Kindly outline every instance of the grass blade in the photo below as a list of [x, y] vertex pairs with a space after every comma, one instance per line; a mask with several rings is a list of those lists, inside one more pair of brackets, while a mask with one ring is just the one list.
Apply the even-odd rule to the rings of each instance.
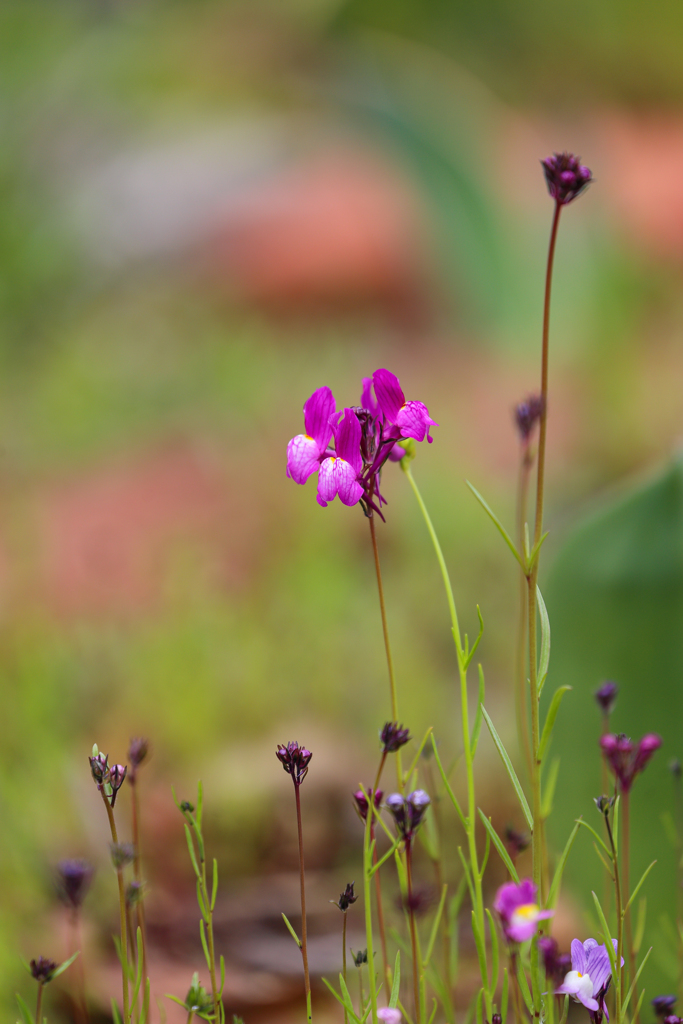
[[550, 909], [554, 908], [558, 895], [565, 866], [570, 852], [579, 830], [579, 822], [577, 822], [571, 832], [567, 842], [558, 862], [546, 903], [546, 908]]
[[570, 691], [573, 687], [566, 685], [558, 688], [553, 696], [546, 718], [538, 748], [537, 757], [538, 761], [542, 761], [550, 742], [555, 721], [562, 700], [566, 692]]
[[495, 514], [482, 496], [470, 482], [466, 481], [467, 485], [491, 519], [503, 538], [505, 542], [525, 573], [526, 574], [527, 569], [524, 560], [517, 550], [515, 545]]
[[513, 786], [517, 794], [519, 802], [527, 822], [529, 829], [533, 831], [533, 818], [527, 801], [522, 788], [511, 761], [487, 711], [482, 706], [482, 713], [485, 719], [495, 745], [506, 769]]
[[489, 820], [479, 807], [478, 812], [482, 821], [490, 836], [492, 841], [512, 878], [517, 884], [521, 883], [515, 867], [502, 841]]

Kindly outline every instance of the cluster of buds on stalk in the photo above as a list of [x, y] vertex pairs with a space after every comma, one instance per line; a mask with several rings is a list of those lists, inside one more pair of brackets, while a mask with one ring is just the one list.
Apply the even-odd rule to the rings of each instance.
[[329, 901], [338, 907], [344, 913], [347, 911], [349, 906], [356, 902], [358, 898], [354, 891], [355, 882], [352, 882], [347, 884], [343, 893], [341, 893], [338, 901]]
[[593, 179], [590, 169], [580, 164], [580, 159], [569, 152], [557, 153], [541, 161], [549, 194], [559, 205], [568, 205], [584, 192]]
[[387, 797], [386, 805], [393, 817], [400, 837], [407, 842], [411, 840], [424, 818], [431, 801], [430, 796], [423, 790], [419, 789], [414, 791], [406, 797], [397, 792]]
[[521, 402], [516, 406], [514, 415], [515, 421], [522, 445], [527, 446], [536, 423], [540, 420], [543, 410], [543, 398], [539, 395], [531, 395], [525, 400]]
[[40, 956], [39, 958], [30, 960], [30, 972], [32, 977], [41, 985], [48, 983], [54, 978], [58, 965], [51, 959]]
[[397, 751], [410, 741], [411, 737], [408, 729], [396, 722], [386, 722], [380, 733], [380, 739], [383, 753], [392, 753]]
[[91, 773], [97, 787], [110, 801], [112, 808], [115, 804], [117, 795], [127, 775], [127, 766], [119, 764], [108, 766], [108, 755], [100, 753], [95, 743], [93, 747], [92, 754], [89, 758]]
[[94, 871], [93, 867], [88, 861], [81, 859], [65, 859], [58, 863], [56, 871], [56, 882], [58, 896], [63, 903], [75, 910], [81, 906], [89, 888]]
[[368, 797], [372, 800], [375, 812], [379, 810], [384, 792], [379, 788], [375, 793], [372, 788], [367, 791], [367, 795], [360, 789], [353, 794], [354, 806], [362, 822], [366, 823], [369, 808]]
[[279, 745], [276, 750], [276, 755], [286, 772], [291, 775], [293, 781], [296, 786], [300, 786], [308, 772], [308, 766], [312, 756], [312, 752], [301, 746], [296, 741], [291, 741], [287, 744]]
[[618, 783], [620, 792], [625, 793], [629, 792], [637, 775], [642, 772], [653, 755], [663, 742], [658, 734], [647, 734], [638, 743], [634, 743], [623, 734], [606, 734], [600, 738], [600, 744], [604, 755]]
[[605, 716], [608, 717], [613, 711], [619, 691], [618, 685], [612, 681], [605, 681], [594, 693], [595, 700]]

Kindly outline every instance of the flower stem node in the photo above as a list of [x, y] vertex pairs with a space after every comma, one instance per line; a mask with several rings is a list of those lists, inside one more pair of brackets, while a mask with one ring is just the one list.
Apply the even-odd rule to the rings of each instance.
[[579, 197], [593, 180], [590, 169], [582, 165], [579, 158], [567, 152], [557, 153], [541, 161], [549, 194], [560, 205], [567, 205]]
[[287, 744], [279, 745], [276, 750], [276, 755], [282, 764], [285, 771], [292, 776], [293, 781], [296, 786], [300, 786], [308, 772], [308, 766], [312, 756], [312, 752], [301, 746], [295, 741], [291, 741]]
[[424, 790], [419, 789], [414, 791], [405, 797], [398, 793], [394, 793], [387, 797], [386, 805], [394, 819], [399, 833], [402, 839], [410, 841], [422, 822], [432, 799]]

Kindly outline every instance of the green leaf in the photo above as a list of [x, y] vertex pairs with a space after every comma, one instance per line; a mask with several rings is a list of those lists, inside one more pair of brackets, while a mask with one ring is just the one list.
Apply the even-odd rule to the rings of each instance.
[[515, 867], [502, 841], [489, 820], [484, 814], [480, 807], [478, 812], [481, 819], [490, 836], [492, 841], [505, 865], [511, 877], [515, 883], [520, 884], [520, 880]]
[[507, 966], [503, 970], [503, 979], [501, 1005], [501, 1013], [503, 1024], [506, 1022], [508, 1010], [509, 990], [509, 976]]
[[211, 912], [215, 909], [215, 905], [218, 891], [218, 870], [216, 857], [213, 860], [213, 871], [212, 888], [210, 908]]
[[448, 885], [444, 884], [442, 888], [442, 893], [435, 917], [431, 929], [430, 936], [427, 948], [423, 961], [423, 969], [426, 970], [431, 959], [432, 954], [443, 912], [448, 889]]
[[408, 770], [404, 774], [404, 783], [407, 784], [410, 777], [415, 770], [420, 757], [425, 746], [433, 731], [433, 727], [430, 726], [427, 730]]
[[205, 902], [203, 892], [203, 886], [201, 877], [196, 878], [196, 888], [197, 900], [201, 915], [205, 922], [209, 922], [209, 914]]
[[354, 1011], [351, 997], [345, 980], [342, 974], [340, 972], [339, 976], [340, 990], [346, 1007], [354, 1017], [356, 1016]]
[[185, 822], [184, 827], [189, 853], [193, 868], [198, 879], [202, 876], [201, 875], [197, 861], [189, 825]]
[[483, 718], [482, 713], [485, 697], [485, 687], [483, 666], [479, 663], [478, 667], [479, 683], [479, 687], [477, 709], [474, 722], [471, 739], [471, 753], [472, 759], [474, 759], [480, 735]]
[[633, 949], [634, 955], [637, 955], [641, 947], [645, 929], [647, 906], [647, 900], [644, 896], [639, 902], [638, 908], [638, 912], [634, 934], [633, 945]]
[[503, 538], [505, 542], [525, 573], [527, 573], [527, 568], [524, 560], [517, 550], [515, 545], [506, 531], [500, 522], [483, 497], [469, 481], [466, 481], [467, 485], [491, 519]]
[[198, 780], [198, 793], [196, 813], [197, 830], [201, 831], [202, 827], [203, 799], [203, 784], [202, 780]]
[[542, 535], [529, 553], [527, 561], [527, 572], [530, 574], [533, 569], [535, 563], [541, 548], [548, 535], [548, 531], [542, 534]]
[[537, 756], [538, 761], [542, 762], [544, 756], [551, 739], [553, 728], [561, 702], [566, 692], [570, 691], [573, 687], [566, 685], [558, 688], [553, 696], [546, 718], [538, 749]]
[[528, 1011], [533, 1017], [533, 1003], [530, 992], [527, 979], [521, 964], [521, 957], [515, 957], [516, 963], [516, 975], [521, 993]]
[[[592, 892], [593, 900], [597, 910], [600, 923], [603, 930], [603, 935], [605, 939], [605, 943], [610, 961], [612, 978], [616, 977], [617, 971], [616, 958], [613, 945], [612, 938], [606, 919], [599, 900], [595, 892]], [[618, 954], [622, 956], [621, 949]]]
[[480, 643], [484, 630], [484, 624], [479, 605], [476, 605], [479, 622], [479, 629], [478, 634], [471, 651], [468, 651], [464, 660], [464, 666], [466, 670], [468, 668]]
[[27, 1005], [21, 996], [17, 992], [16, 998], [22, 1018], [23, 1024], [35, 1024], [33, 1016]]
[[571, 832], [557, 865], [546, 903], [546, 908], [551, 909], [555, 907], [565, 866], [570, 852], [579, 830], [579, 823], [577, 822]]
[[123, 1024], [122, 1018], [115, 1000], [116, 999], [112, 998], [112, 1015], [114, 1024]]
[[499, 959], [499, 947], [498, 936], [494, 920], [488, 907], [485, 911], [489, 922], [489, 928], [491, 939], [492, 962], [491, 975], [491, 987], [494, 991], [497, 987], [498, 981]]
[[481, 935], [476, 917], [474, 909], [471, 913], [471, 925], [479, 961], [480, 974], [483, 984], [488, 988], [488, 978], [485, 943], [485, 937]]
[[373, 865], [369, 873], [371, 878], [394, 853], [397, 849], [401, 842], [400, 836], [394, 839], [393, 839], [391, 848]]
[[441, 763], [435, 738], [433, 733], [431, 737], [432, 742], [432, 746], [437, 766], [441, 775], [444, 785], [464, 829], [468, 834], [469, 828], [469, 824], [461, 809], [458, 801], [451, 787], [445, 772]]
[[80, 951], [77, 951], [69, 958], [60, 965], [54, 972], [51, 979], [54, 979], [63, 973], [77, 958], [80, 954]]
[[655, 859], [644, 872], [632, 893], [622, 913], [622, 917], [624, 918], [635, 897], [639, 891], [649, 874], [657, 862]]
[[142, 1008], [138, 1024], [146, 1024], [149, 1013], [150, 995], [150, 980], [148, 977], [145, 982]]
[[548, 775], [543, 792], [541, 810], [541, 815], [544, 820], [550, 817], [552, 811], [555, 791], [560, 765], [560, 757], [555, 757], [551, 762], [548, 771]]
[[396, 1008], [399, 999], [400, 977], [400, 950], [397, 950], [394, 969], [393, 978], [392, 989], [389, 1002], [389, 1008]]
[[541, 630], [540, 656], [537, 673], [537, 682], [538, 696], [540, 697], [548, 671], [549, 663], [551, 636], [549, 619], [545, 603], [539, 587], [537, 585], [536, 590], [536, 594]]
[[210, 970], [211, 966], [211, 960], [206, 939], [205, 926], [203, 919], [200, 919], [199, 923], [200, 935], [202, 945], [207, 965]]
[[323, 977], [323, 982], [334, 997], [345, 1009], [352, 1017], [356, 1024], [361, 1024], [360, 1019], [356, 1014], [353, 1006], [349, 1007], [344, 1000], [337, 992], [327, 979]]
[[475, 905], [475, 897], [470, 870], [468, 864], [461, 847], [458, 847], [458, 852], [464, 871], [464, 876], [466, 879], [472, 905]]
[[511, 761], [494, 726], [492, 721], [485, 708], [482, 708], [482, 712], [496, 747], [517, 795], [519, 802], [527, 822], [529, 829], [533, 831], [533, 817], [519, 780], [515, 772]]
[[282, 917], [290, 933], [294, 939], [298, 947], [301, 949], [302, 943], [286, 915], [282, 912]]
[[433, 1008], [428, 1020], [428, 1024], [433, 1024], [437, 1009], [438, 1005], [437, 1001], [433, 996]]
[[612, 860], [612, 854], [610, 850], [593, 827], [588, 824], [582, 817], [576, 820], [578, 826], [582, 826], [590, 831], [600, 845], [606, 853], [610, 860]]
[[625, 1014], [641, 973], [652, 951], [652, 946], [645, 955], [638, 969], [629, 989], [622, 1008], [622, 1014]]

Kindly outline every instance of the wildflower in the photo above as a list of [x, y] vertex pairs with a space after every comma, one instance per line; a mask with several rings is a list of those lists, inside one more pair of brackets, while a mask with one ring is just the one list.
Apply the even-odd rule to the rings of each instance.
[[93, 778], [99, 788], [109, 781], [109, 776], [108, 755], [98, 753], [97, 746], [93, 746], [93, 756], [89, 756], [89, 761]]
[[336, 905], [342, 912], [346, 912], [349, 906], [355, 902], [358, 898], [354, 892], [354, 882], [352, 882], [347, 884], [344, 892], [340, 896], [338, 901], [329, 901]]
[[605, 795], [602, 795], [598, 798], [594, 798], [594, 801], [599, 812], [606, 817], [609, 815], [609, 812], [614, 803], [614, 797], [609, 797]]
[[505, 840], [508, 851], [513, 859], [517, 857], [529, 847], [531, 840], [529, 833], [522, 833], [518, 831], [511, 825], [507, 825], [505, 829]]
[[636, 776], [642, 771], [656, 750], [660, 747], [662, 742], [661, 737], [656, 734], [646, 734], [637, 745], [623, 734], [606, 734], [601, 737], [600, 744], [607, 761], [615, 775], [622, 792], [628, 793]]
[[595, 700], [605, 715], [610, 715], [613, 710], [619, 690], [618, 685], [612, 681], [605, 681], [594, 693]]
[[146, 738], [138, 737], [136, 738], [131, 738], [128, 753], [128, 757], [131, 767], [131, 782], [135, 782], [137, 770], [148, 757], [150, 750], [150, 746], [149, 742]]
[[430, 426], [438, 425], [430, 416], [426, 405], [419, 401], [406, 401], [398, 379], [394, 374], [385, 369], [378, 369], [373, 375], [374, 388], [378, 403], [385, 420], [397, 428], [401, 438], [412, 438], [420, 443], [426, 437], [430, 444], [433, 440], [429, 433]]
[[291, 439], [287, 448], [287, 476], [293, 479], [299, 484], [304, 484], [311, 475], [318, 470], [321, 462], [325, 458], [332, 433], [331, 419], [335, 413], [335, 400], [330, 388], [325, 386], [316, 390], [303, 405], [305, 432]]
[[300, 786], [308, 772], [308, 765], [312, 757], [312, 753], [305, 748], [299, 746], [297, 742], [292, 741], [287, 744], [279, 745], [276, 751], [276, 755], [282, 764], [285, 771], [292, 776], [293, 781], [296, 786]]
[[539, 395], [533, 395], [517, 405], [515, 411], [515, 421], [521, 440], [524, 444], [528, 443], [531, 434], [536, 423], [541, 417], [543, 409], [543, 398]]
[[524, 879], [519, 885], [513, 882], [505, 884], [498, 889], [494, 903], [494, 908], [500, 916], [503, 929], [507, 939], [516, 942], [523, 942], [531, 938], [535, 932], [538, 921], [551, 917], [555, 913], [551, 910], [541, 910], [535, 901], [537, 888], [530, 879]]
[[53, 961], [40, 955], [39, 959], [32, 959], [30, 962], [30, 972], [33, 978], [41, 985], [45, 984], [52, 980], [57, 970], [57, 964]]
[[[363, 822], [366, 822], [368, 811], [368, 799], [362, 790], [357, 790], [353, 795], [356, 810]], [[373, 789], [369, 789], [368, 795], [373, 802], [376, 811], [378, 810], [383, 796], [383, 791], [378, 789], [373, 795]]]
[[353, 950], [351, 950], [353, 960], [356, 967], [361, 968], [363, 964], [368, 963], [367, 949], [357, 951], [354, 955]]
[[56, 873], [57, 888], [60, 899], [67, 905], [75, 909], [81, 906], [90, 885], [94, 870], [91, 864], [85, 860], [77, 859], [65, 859], [58, 863]]
[[377, 1010], [377, 1018], [385, 1024], [401, 1024], [402, 1018], [401, 1012], [395, 1008], [384, 1007]]
[[380, 733], [380, 737], [383, 753], [389, 753], [397, 751], [411, 739], [408, 728], [403, 728], [399, 723], [391, 722], [387, 722], [382, 729]]
[[591, 170], [580, 164], [580, 159], [569, 153], [556, 153], [541, 161], [549, 193], [554, 200], [560, 205], [567, 205], [579, 196], [593, 180]]
[[135, 855], [135, 848], [133, 843], [110, 843], [110, 851], [113, 865], [117, 871], [121, 870], [128, 864], [133, 862]]
[[122, 785], [126, 777], [128, 767], [118, 764], [111, 767], [108, 780], [112, 790], [111, 806], [114, 806], [117, 794]]
[[[571, 944], [571, 960], [572, 970], [567, 973], [562, 984], [556, 990], [556, 994], [568, 994], [573, 996], [575, 1000], [581, 1002], [589, 1011], [604, 1013], [604, 997], [611, 978], [611, 966], [606, 944], [599, 945], [595, 939], [590, 938], [582, 942], [575, 938]], [[617, 941], [612, 939], [615, 953], [618, 953]], [[621, 965], [625, 962], [621, 956]]]
[[337, 427], [333, 428], [335, 439], [335, 450], [320, 465], [317, 500], [323, 508], [338, 495], [342, 503], [348, 506], [356, 505], [360, 500], [364, 490], [359, 480], [363, 464], [360, 447], [361, 437], [361, 424], [352, 409], [346, 408]]
[[651, 1000], [651, 1003], [657, 1017], [666, 1017], [670, 1015], [677, 1000], [676, 995], [660, 995]]
[[421, 823], [431, 802], [429, 795], [423, 790], [419, 789], [414, 791], [405, 797], [398, 793], [391, 794], [386, 801], [386, 805], [394, 818], [399, 833], [404, 840], [410, 841]]
[[541, 936], [538, 940], [538, 948], [541, 953], [547, 977], [553, 985], [560, 983], [566, 974], [571, 968], [571, 958], [569, 954], [560, 954], [558, 950], [558, 945], [555, 939], [549, 936]]
[[192, 977], [190, 988], [187, 993], [184, 1004], [184, 1008], [191, 1014], [195, 1014], [208, 1020], [211, 1018], [214, 1008], [212, 996], [200, 985], [198, 972], [195, 972]]

